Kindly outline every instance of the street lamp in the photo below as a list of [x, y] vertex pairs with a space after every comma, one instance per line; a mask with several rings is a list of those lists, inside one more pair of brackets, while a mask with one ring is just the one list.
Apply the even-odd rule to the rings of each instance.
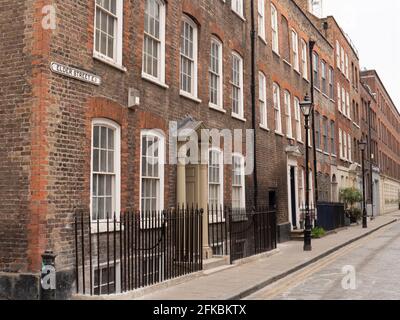
[[366, 203], [365, 184], [365, 163], [364, 159], [367, 142], [364, 140], [363, 140], [358, 143], [362, 154], [362, 173], [363, 193], [363, 228], [367, 228], [367, 218]]
[[306, 211], [304, 237], [304, 251], [312, 251], [311, 240], [311, 219], [309, 197], [310, 192], [309, 187], [309, 128], [310, 130], [309, 122], [309, 118], [311, 114], [313, 107], [312, 102], [308, 94], [304, 97], [304, 101], [300, 102], [300, 107], [303, 114], [305, 118], [305, 128], [306, 136], [305, 135], [306, 144], [305, 164], [306, 170], [306, 197], [305, 201]]

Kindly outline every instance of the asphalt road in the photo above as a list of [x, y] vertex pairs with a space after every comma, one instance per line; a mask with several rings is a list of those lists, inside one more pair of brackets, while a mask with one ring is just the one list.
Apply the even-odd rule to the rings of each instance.
[[276, 283], [246, 298], [252, 300], [320, 300], [400, 300], [400, 223], [395, 223], [355, 243]]

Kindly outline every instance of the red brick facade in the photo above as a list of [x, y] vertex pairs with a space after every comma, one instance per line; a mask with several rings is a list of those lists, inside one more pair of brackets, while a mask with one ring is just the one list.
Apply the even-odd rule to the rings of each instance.
[[[122, 67], [112, 66], [93, 56], [95, 1], [89, 0], [12, 0], [4, 0], [2, 6], [0, 31], [5, 40], [0, 43], [0, 83], [0, 102], [2, 109], [0, 136], [2, 148], [0, 152], [0, 190], [2, 205], [0, 214], [0, 271], [12, 274], [39, 274], [42, 254], [46, 249], [57, 253], [56, 270], [71, 272], [74, 261], [73, 217], [76, 209], [90, 210], [92, 119], [103, 118], [114, 121], [121, 129], [121, 210], [140, 208], [140, 132], [144, 129], [162, 129], [166, 136], [167, 160], [169, 122], [182, 120], [189, 115], [209, 129], [252, 129], [251, 80], [250, 1], [244, 1], [244, 20], [231, 10], [231, 1], [212, 0], [166, 0], [165, 85], [154, 83], [142, 77], [142, 56], [144, 33], [144, 0], [123, 0]], [[319, 58], [319, 78], [321, 74], [321, 60], [326, 63], [326, 81], [328, 92], [314, 89], [315, 109], [320, 116], [320, 147], [317, 153], [318, 197], [325, 201], [336, 201], [338, 191], [334, 180], [338, 178], [338, 166], [349, 168], [351, 162], [339, 160], [339, 126], [358, 141], [361, 137], [360, 118], [350, 120], [339, 113], [337, 105], [337, 83], [346, 88], [355, 106], [361, 109], [359, 77], [352, 81], [344, 78], [337, 68], [335, 40], [344, 47], [355, 70], [360, 70], [357, 55], [332, 17], [320, 20], [301, 9], [304, 3], [290, 0], [265, 0], [266, 40], [256, 40], [256, 110], [258, 193], [258, 203], [268, 205], [275, 201], [281, 240], [285, 240], [294, 224], [293, 218], [292, 197], [296, 197], [296, 220], [300, 216], [299, 208], [303, 201], [305, 135], [303, 114], [299, 120], [302, 140], [298, 138], [294, 98], [302, 101], [306, 93], [310, 93], [310, 59], [307, 46], [307, 80], [301, 65], [302, 42], [316, 41], [315, 51]], [[190, 16], [198, 27], [198, 100], [180, 95], [180, 28], [183, 15]], [[218, 37], [223, 47], [223, 112], [209, 108], [209, 73], [211, 37]], [[232, 51], [243, 57], [244, 121], [231, 116]], [[53, 73], [49, 70], [51, 61], [85, 70], [101, 77], [102, 84], [97, 86]], [[176, 165], [166, 164], [165, 169], [164, 207], [176, 206]], [[258, 101], [258, 71], [266, 75], [266, 95], [268, 130], [260, 127], [260, 115]], [[279, 27], [279, 55], [271, 51], [271, 2], [276, 7]], [[55, 30], [42, 28], [42, 8], [47, 4], [56, 5], [57, 26]], [[280, 86], [282, 133], [275, 133], [273, 83]], [[232, 166], [224, 165], [224, 203], [231, 204]], [[290, 93], [292, 137], [288, 137], [284, 92]], [[298, 36], [299, 71], [293, 69], [292, 29]], [[252, 206], [254, 193], [253, 175], [246, 176], [246, 202]], [[128, 93], [130, 88], [139, 90], [140, 106], [128, 108]], [[329, 93], [328, 68], [334, 69], [333, 98]], [[398, 156], [386, 147], [380, 147], [379, 154], [387, 154], [398, 164]], [[295, 168], [295, 194], [290, 191], [291, 168]], [[392, 165], [389, 174], [399, 178], [399, 166]], [[324, 120], [328, 125], [328, 135], [324, 143]], [[399, 116], [395, 113], [392, 117], [398, 126]], [[335, 123], [333, 140], [330, 123]], [[389, 96], [380, 89], [387, 102]], [[245, 133], [242, 143], [246, 151]], [[375, 86], [367, 81], [374, 92]], [[390, 128], [394, 138], [398, 135]]]

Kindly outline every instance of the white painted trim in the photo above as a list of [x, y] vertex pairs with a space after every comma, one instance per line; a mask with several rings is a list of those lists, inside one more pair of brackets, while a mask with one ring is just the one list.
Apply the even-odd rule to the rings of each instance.
[[[94, 221], [92, 218], [93, 214], [92, 209], [93, 205], [92, 201], [93, 179], [93, 152], [94, 130], [94, 126], [104, 126], [110, 128], [114, 130], [114, 160], [115, 182], [115, 199], [114, 208], [116, 219], [118, 220], [120, 216], [121, 206], [121, 143], [121, 129], [119, 125], [115, 122], [111, 120], [103, 118], [96, 118], [92, 120], [91, 127], [91, 141], [90, 176], [90, 216], [91, 226], [92, 232], [97, 232], [97, 220]], [[106, 225], [103, 223], [101, 223], [99, 227], [99, 232], [106, 232]], [[110, 231], [113, 227], [113, 223], [110, 223]], [[100, 220], [100, 222], [108, 221], [106, 220]]]
[[[238, 53], [234, 51], [232, 51], [232, 56], [236, 57], [239, 61], [239, 68], [240, 66], [239, 75], [240, 94], [239, 99], [239, 113], [234, 113], [232, 109], [232, 116], [235, 115], [237, 119], [243, 120], [244, 118], [244, 88], [243, 77], [244, 69], [243, 60], [242, 56]], [[232, 67], [233, 69], [233, 65], [232, 63]]]
[[143, 69], [144, 63], [143, 59], [144, 47], [144, 38], [143, 36], [142, 57], [142, 77], [159, 84], [162, 86], [165, 85], [165, 50], [166, 18], [166, 5], [164, 0], [155, 0], [158, 4], [160, 9], [159, 13], [160, 17], [160, 28], [159, 32], [160, 36], [160, 54], [158, 64], [158, 69], [159, 73], [157, 77], [151, 75], [146, 73]]
[[[246, 193], [245, 195], [246, 184], [245, 177], [246, 179], [245, 170], [245, 158], [242, 154], [238, 153], [233, 153], [232, 156], [232, 160], [233, 160], [234, 157], [236, 157], [240, 158], [241, 166], [242, 185], [242, 189], [241, 200], [243, 204], [244, 208], [246, 205]], [[232, 165], [233, 165], [233, 161], [232, 161]], [[233, 205], [232, 206], [233, 208]]]
[[[164, 173], [166, 157], [165, 141], [165, 137], [161, 130], [155, 129], [142, 129], [140, 135], [140, 153], [139, 170], [140, 174], [139, 187], [139, 210], [142, 218], [143, 218], [142, 213], [142, 141], [144, 136], [154, 136], [158, 138], [160, 142], [159, 145], [159, 164], [158, 162], [159, 168], [160, 180], [158, 206], [158, 210], [160, 211], [164, 210], [164, 177], [165, 173]], [[141, 227], [143, 227], [145, 219], [141, 219], [142, 223], [141, 222]]]
[[[216, 105], [210, 102], [210, 105], [217, 107], [213, 109], [217, 109], [223, 110], [223, 103], [224, 99], [223, 95], [224, 91], [224, 86], [223, 81], [224, 77], [223, 70], [223, 44], [217, 37], [213, 36], [211, 38], [211, 45], [214, 43], [218, 45], [219, 47], [218, 61], [219, 67], [219, 71], [218, 69], [219, 75], [219, 85], [218, 100], [218, 104]], [[211, 54], [211, 49], [210, 51], [210, 56]]]
[[[183, 15], [182, 17], [182, 21], [188, 23], [193, 29], [193, 67], [192, 88], [192, 92], [187, 92], [180, 89], [180, 93], [182, 95], [192, 98], [193, 100], [198, 99], [198, 27], [196, 23], [188, 16], [187, 15]], [[180, 66], [180, 72], [179, 74], [181, 79], [181, 74], [182, 70], [181, 61], [179, 62]], [[180, 50], [180, 61], [181, 59], [181, 55], [182, 55], [181, 51], [181, 47]], [[183, 92], [187, 94], [188, 95], [184, 95]], [[182, 84], [180, 82], [180, 88]], [[181, 30], [181, 34], [182, 32], [184, 30]]]
[[116, 6], [117, 26], [114, 31], [115, 32], [114, 49], [114, 60], [102, 54], [96, 50], [96, 13], [97, 5], [94, 0], [94, 14], [93, 31], [93, 57], [98, 59], [102, 61], [123, 71], [126, 71], [122, 64], [123, 37], [123, 0], [116, 0]]
[[[209, 148], [209, 155], [211, 151], [212, 152], [218, 152], [220, 157], [219, 162], [220, 170], [220, 174], [219, 178], [220, 180], [219, 201], [219, 209], [221, 206], [223, 211], [224, 209], [224, 153], [220, 148], [216, 147], [213, 147]], [[210, 156], [208, 155], [209, 160], [208, 163], [208, 169], [207, 167], [208, 173], [208, 179], [207, 194], [207, 198], [209, 204], [209, 198], [210, 178], [210, 172], [209, 168], [210, 160]], [[210, 221], [214, 221], [217, 219], [212, 219], [214, 220], [210, 220]]]

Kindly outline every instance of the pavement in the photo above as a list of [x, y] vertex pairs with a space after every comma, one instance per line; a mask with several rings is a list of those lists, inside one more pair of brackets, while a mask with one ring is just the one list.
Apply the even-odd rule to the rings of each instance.
[[235, 266], [213, 273], [203, 274], [202, 276], [191, 279], [183, 283], [149, 293], [135, 299], [142, 300], [232, 300], [243, 299], [284, 278], [299, 271], [312, 264], [359, 240], [372, 234], [385, 227], [397, 222], [400, 217], [400, 211], [396, 213], [380, 216], [371, 221], [368, 221], [368, 229], [363, 229], [361, 225], [353, 226], [344, 229], [320, 239], [313, 239], [312, 244], [313, 250], [310, 252], [303, 252], [303, 242], [291, 241], [278, 245], [277, 253], [271, 256], [254, 259], [247, 263]]
[[400, 223], [396, 223], [382, 229], [363, 239], [339, 251], [311, 266], [261, 290], [246, 298], [250, 300], [400, 300], [400, 275], [397, 271], [400, 263]]

